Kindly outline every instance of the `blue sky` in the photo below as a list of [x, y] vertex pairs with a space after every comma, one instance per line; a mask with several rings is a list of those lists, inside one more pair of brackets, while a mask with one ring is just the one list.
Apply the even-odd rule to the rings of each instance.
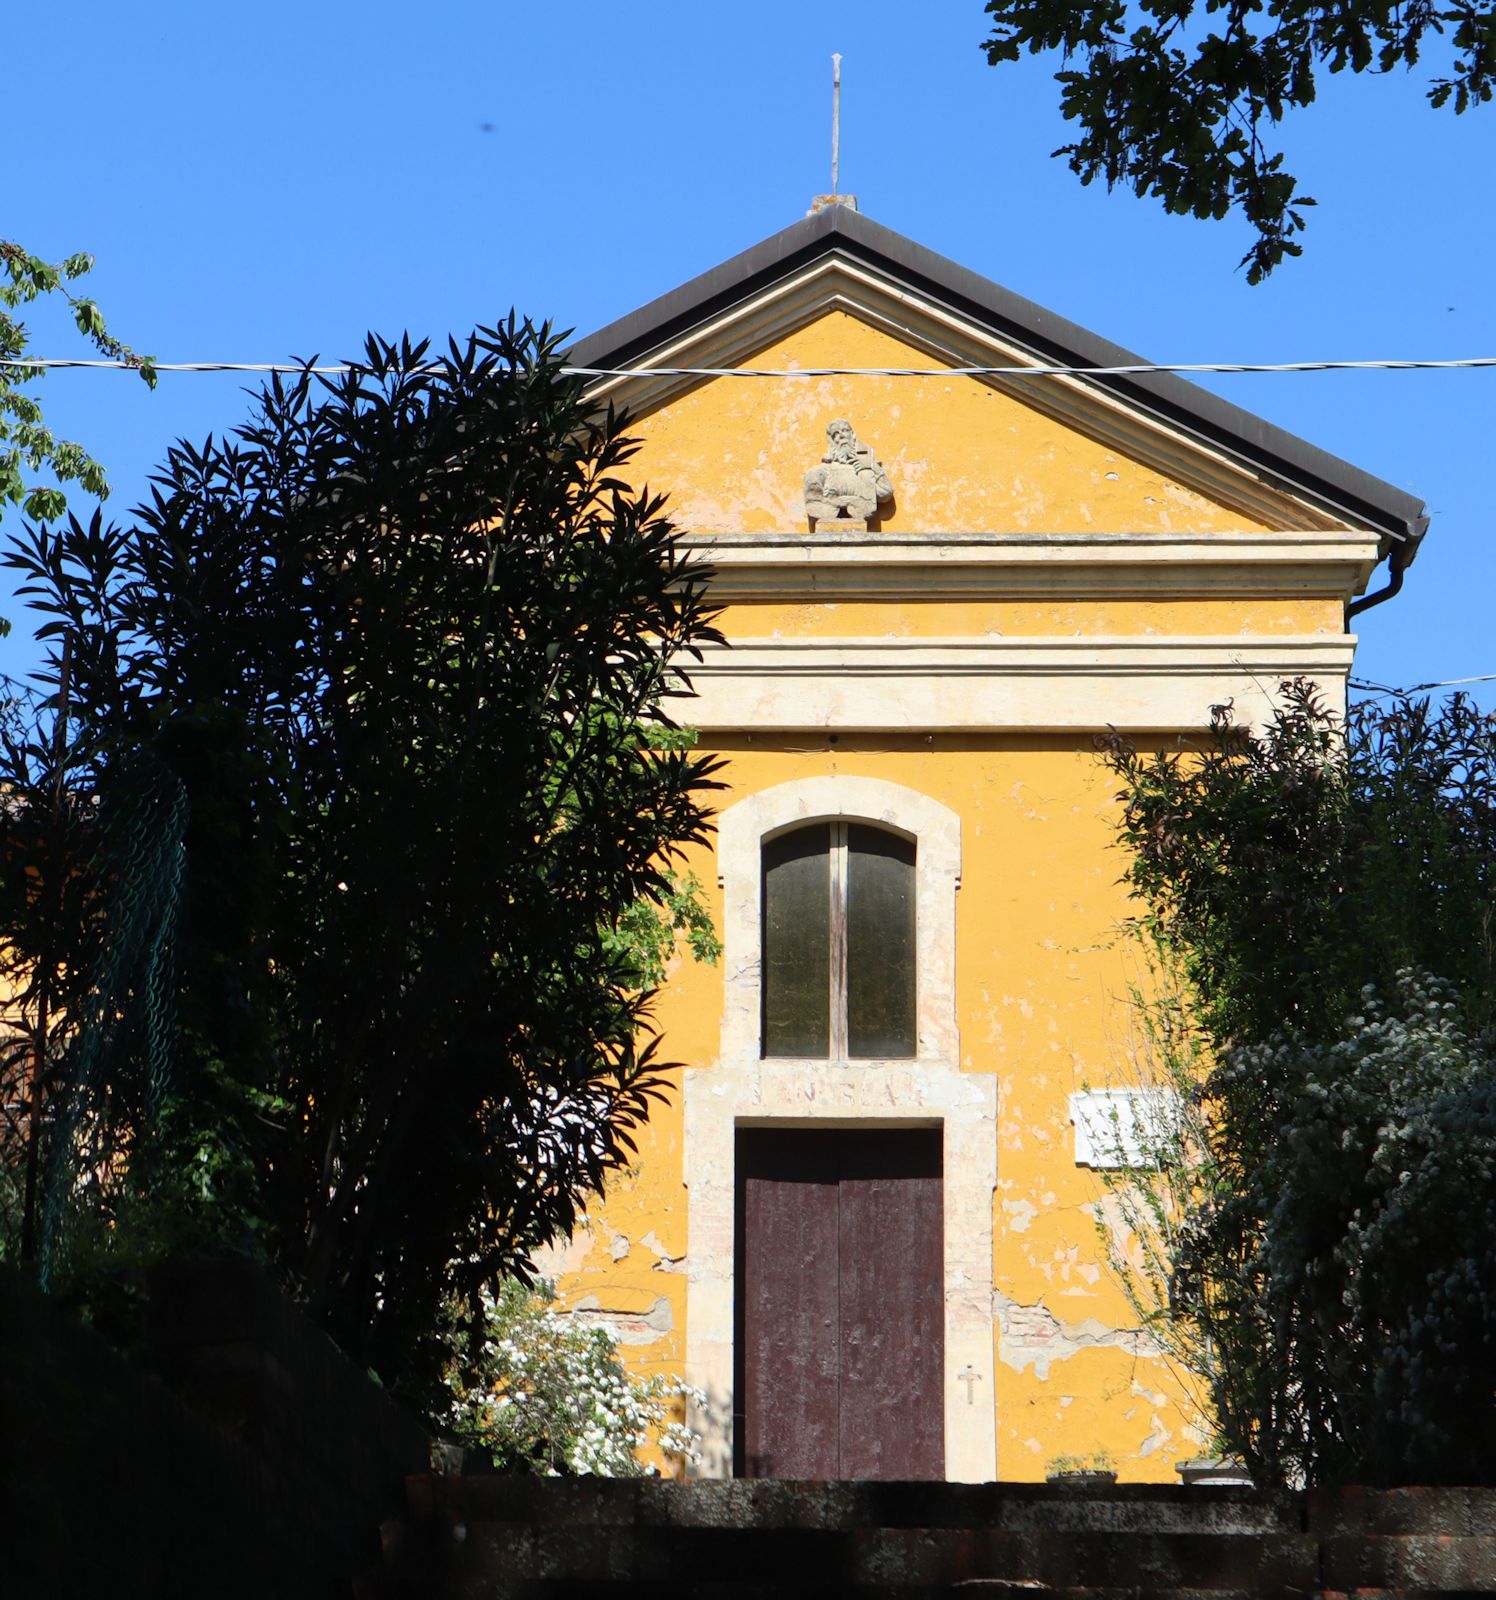
[[[1496, 106], [1459, 118], [1427, 109], [1417, 79], [1335, 80], [1287, 127], [1291, 166], [1318, 200], [1304, 257], [1255, 290], [1235, 267], [1248, 242], [1243, 226], [1166, 217], [1156, 203], [1081, 185], [1048, 153], [1066, 138], [1049, 61], [988, 68], [981, 0], [846, 5], [809, 0], [717, 7], [677, 0], [549, 5], [261, 0], [256, 7], [78, 3], [12, 9], [2, 24], [12, 177], [0, 206], [0, 234], [54, 259], [83, 248], [98, 257], [91, 288], [118, 334], [162, 360], [269, 360], [355, 352], [366, 329], [444, 336], [519, 311], [586, 332], [789, 224], [829, 182], [829, 54], [843, 53], [842, 184], [873, 218], [1152, 359], [1188, 361], [1495, 355]], [[1427, 500], [1434, 525], [1400, 598], [1362, 618], [1359, 675], [1394, 685], [1496, 672], [1489, 503], [1496, 372], [1220, 377], [1217, 392]], [[105, 462], [122, 518], [171, 440], [229, 428], [245, 414], [244, 377], [164, 376], [155, 394], [129, 375], [57, 373], [42, 388], [51, 422]], [[23, 608], [0, 600], [16, 631], [0, 645], [0, 669], [21, 674], [37, 660]], [[36, 354], [81, 354], [61, 317], [34, 316]], [[1475, 691], [1496, 708], [1496, 684]]]

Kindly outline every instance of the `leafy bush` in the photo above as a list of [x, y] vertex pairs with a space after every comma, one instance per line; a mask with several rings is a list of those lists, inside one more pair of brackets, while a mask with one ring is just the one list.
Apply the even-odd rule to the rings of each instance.
[[1140, 1006], [1143, 1075], [1181, 1092], [1186, 1109], [1155, 1171], [1111, 1178], [1112, 1250], [1147, 1321], [1208, 1391], [1221, 1445], [1244, 1459], [1261, 1482], [1496, 1482], [1496, 1046], [1493, 1042], [1492, 913], [1496, 887], [1496, 723], [1458, 696], [1437, 712], [1424, 702], [1358, 707], [1342, 730], [1309, 684], [1286, 684], [1282, 711], [1255, 735], [1217, 707], [1207, 748], [1142, 755], [1118, 738], [1104, 752], [1122, 781], [1123, 839], [1132, 852], [1127, 879], [1145, 907], [1135, 926], [1166, 982]]
[[1209, 739], [1146, 755], [1116, 735], [1102, 741], [1103, 756], [1122, 782], [1120, 838], [1130, 857], [1125, 879], [1145, 908], [1142, 921], [1176, 955], [1195, 994], [1198, 1021], [1218, 1045], [1264, 1038], [1284, 1026], [1317, 1037], [1334, 1037], [1368, 981], [1389, 991], [1404, 967], [1438, 974], [1457, 987], [1459, 1003], [1476, 1031], [1492, 1020], [1496, 973], [1491, 910], [1496, 903], [1496, 721], [1457, 695], [1436, 712], [1427, 701], [1357, 706], [1343, 727], [1310, 682], [1284, 683], [1280, 711], [1256, 734], [1234, 720], [1230, 706], [1212, 707]]
[[700, 1392], [659, 1375], [642, 1378], [629, 1374], [620, 1361], [615, 1342], [604, 1327], [583, 1324], [555, 1309], [552, 1289], [543, 1283], [533, 1290], [510, 1278], [496, 1295], [486, 1289], [479, 1298], [479, 1318], [464, 1338], [471, 1358], [448, 1369], [447, 1384], [451, 1398], [446, 1423], [460, 1440], [491, 1455], [497, 1467], [555, 1476], [577, 1474], [627, 1477], [653, 1474], [655, 1469], [642, 1464], [636, 1452], [654, 1443], [665, 1458], [682, 1464], [697, 1460], [697, 1440], [683, 1421], [683, 1401], [705, 1402]]
[[0, 1166], [25, 1155], [20, 1254], [64, 1278], [76, 1263], [68, 1238], [107, 1237], [133, 1197], [161, 1193], [185, 1162], [211, 1166], [212, 1184], [177, 1183], [187, 1235], [245, 1238], [352, 1356], [421, 1408], [440, 1400], [442, 1305], [525, 1265], [633, 1155], [633, 1134], [668, 1084], [648, 991], [678, 929], [709, 946], [696, 888], [675, 873], [685, 848], [705, 840], [715, 761], [669, 733], [680, 664], [717, 640], [704, 581], [653, 493], [625, 481], [634, 449], [621, 416], [590, 403], [553, 330], [513, 319], [441, 349], [374, 338], [339, 377], [275, 376], [228, 438], [178, 443], [131, 517], [25, 528], [5, 556], [45, 621], [52, 721], [0, 748], [11, 825], [0, 873], [0, 1003], [41, 1077], [22, 1140], [0, 1142]]
[[[1490, 1042], [1467, 1034], [1451, 986], [1406, 970], [1386, 997], [1369, 985], [1339, 1038], [1328, 1043], [1286, 1033], [1231, 1050], [1204, 1084], [1217, 1186], [1191, 1213], [1178, 1258], [1177, 1297], [1188, 1307], [1213, 1297], [1213, 1324], [1229, 1322], [1234, 1371], [1223, 1371], [1217, 1384], [1237, 1388], [1242, 1370], [1252, 1375], [1258, 1403], [1247, 1410], [1231, 1395], [1234, 1429], [1246, 1456], [1270, 1470], [1311, 1481], [1483, 1482], [1496, 1475], [1496, 1060]], [[1276, 1107], [1271, 1136], [1260, 1158], [1240, 1159], [1239, 1109], [1265, 1097]], [[1223, 1262], [1237, 1266], [1229, 1281], [1220, 1271]]]

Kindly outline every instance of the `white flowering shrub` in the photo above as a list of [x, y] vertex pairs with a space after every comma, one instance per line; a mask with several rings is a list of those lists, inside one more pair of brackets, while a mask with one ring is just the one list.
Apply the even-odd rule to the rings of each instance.
[[451, 1366], [446, 1379], [450, 1400], [446, 1423], [465, 1444], [489, 1453], [499, 1468], [554, 1476], [588, 1474], [617, 1477], [651, 1476], [657, 1469], [643, 1464], [637, 1452], [653, 1444], [670, 1464], [696, 1462], [699, 1440], [684, 1424], [685, 1402], [704, 1403], [704, 1396], [683, 1383], [663, 1376], [638, 1377], [628, 1373], [606, 1328], [580, 1323], [555, 1308], [553, 1290], [543, 1283], [536, 1290], [506, 1279], [497, 1297], [485, 1289], [480, 1295], [479, 1324], [469, 1330], [470, 1359]]
[[[1232, 1318], [1255, 1339], [1256, 1370], [1267, 1392], [1252, 1406], [1242, 1445], [1277, 1473], [1301, 1481], [1496, 1483], [1496, 1059], [1490, 1038], [1469, 1033], [1453, 986], [1406, 969], [1389, 995], [1369, 986], [1338, 1040], [1317, 1041], [1286, 1033], [1230, 1051], [1206, 1081], [1212, 1183], [1197, 1195], [1175, 1252], [1175, 1304], [1195, 1316], [1220, 1297], [1223, 1262], [1232, 1265]], [[1227, 1109], [1250, 1104], [1263, 1119], [1261, 1150], [1244, 1162]], [[1238, 1371], [1215, 1394], [1229, 1408]]]

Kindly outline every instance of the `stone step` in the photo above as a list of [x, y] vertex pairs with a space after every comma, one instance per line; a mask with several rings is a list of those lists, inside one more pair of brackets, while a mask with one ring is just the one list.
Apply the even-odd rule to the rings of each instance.
[[1351, 1488], [1310, 1490], [1304, 1497], [1304, 1521], [1306, 1530], [1326, 1536], [1341, 1534], [1404, 1535], [1444, 1534], [1453, 1536], [1496, 1535], [1496, 1487], [1406, 1487], [1390, 1489]]
[[1320, 1540], [1322, 1586], [1332, 1591], [1395, 1590], [1401, 1593], [1496, 1594], [1496, 1535], [1402, 1534], [1339, 1534]]
[[550, 1525], [478, 1521], [466, 1525], [457, 1564], [460, 1569], [503, 1575], [509, 1581], [528, 1579], [636, 1582], [670, 1588], [728, 1578], [741, 1583], [803, 1582], [834, 1590], [846, 1585], [943, 1586], [976, 1579], [1026, 1582], [1062, 1588], [1190, 1588], [1275, 1593], [1292, 1588], [1306, 1594], [1318, 1585], [1317, 1542], [1302, 1535], [1171, 1534], [1098, 1532], [1017, 1532], [987, 1529], [767, 1529]]
[[[716, 1579], [672, 1585], [669, 1600], [838, 1600], [1312, 1600], [1298, 1589], [1280, 1591], [1126, 1587], [1057, 1589], [1038, 1583], [997, 1580], [972, 1580], [951, 1585], [838, 1583], [832, 1589], [821, 1583], [801, 1584], [792, 1578], [762, 1582]], [[644, 1595], [656, 1600], [660, 1589], [631, 1581], [557, 1579], [498, 1582], [475, 1574], [442, 1595], [453, 1600], [636, 1600]], [[1358, 1595], [1353, 1600], [1382, 1600]]]
[[1174, 1485], [1055, 1491], [1051, 1486], [1026, 1484], [837, 1483], [778, 1480], [669, 1482], [656, 1480], [545, 1479], [488, 1475], [430, 1480], [430, 1487], [413, 1487], [412, 1493], [439, 1497], [466, 1521], [626, 1526], [847, 1529], [856, 1528], [980, 1528], [1020, 1531], [1088, 1531], [1239, 1534], [1301, 1531], [1300, 1511], [1292, 1498], [1239, 1488], [1199, 1488], [1183, 1493]]
[[[1240, 1489], [1192, 1490], [1146, 1486], [1058, 1492], [1047, 1486], [563, 1480], [421, 1474], [408, 1481], [409, 1516], [385, 1529], [392, 1583], [377, 1596], [501, 1600], [507, 1597], [671, 1595], [717, 1600], [842, 1596], [881, 1600], [978, 1600], [1356, 1600], [1399, 1600], [1496, 1593], [1496, 1530], [1496, 1505], [1496, 1492], [1464, 1489], [1359, 1491], [1276, 1497]], [[400, 1587], [401, 1568], [417, 1578]]]

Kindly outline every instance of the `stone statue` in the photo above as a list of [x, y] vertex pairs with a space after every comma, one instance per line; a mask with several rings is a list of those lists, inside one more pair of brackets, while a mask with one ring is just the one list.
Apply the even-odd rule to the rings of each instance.
[[863, 521], [875, 515], [878, 505], [892, 498], [892, 489], [884, 468], [871, 449], [859, 442], [849, 421], [838, 418], [827, 425], [828, 449], [821, 462], [807, 473], [804, 480], [804, 504], [807, 517], [816, 522], [844, 519]]

